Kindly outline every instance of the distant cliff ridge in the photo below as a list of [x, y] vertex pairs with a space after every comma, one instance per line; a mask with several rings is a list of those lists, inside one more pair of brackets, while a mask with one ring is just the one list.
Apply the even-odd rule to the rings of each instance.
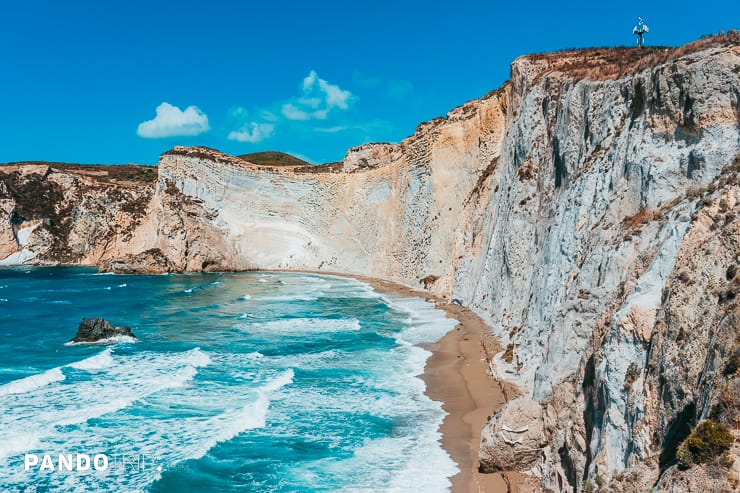
[[[482, 433], [481, 469], [515, 468], [539, 478], [545, 490], [568, 491], [731, 491], [740, 475], [740, 459], [733, 466], [718, 453], [708, 459], [686, 445], [699, 443], [696, 424], [707, 418], [738, 436], [740, 381], [740, 219], [740, 37], [735, 33], [670, 50], [602, 49], [520, 57], [512, 63], [510, 80], [496, 91], [453, 110], [445, 117], [425, 123], [399, 144], [370, 144], [350, 149], [342, 162], [323, 166], [258, 163], [202, 147], [178, 147], [162, 155], [157, 169], [132, 167], [122, 174], [107, 167], [76, 167], [19, 163], [0, 168], [0, 264], [79, 264], [121, 272], [169, 272], [260, 269], [306, 269], [366, 275], [420, 286], [470, 307], [488, 321], [506, 349], [489, 361], [492, 374], [517, 384], [525, 394], [492, 417]], [[528, 429], [542, 431], [517, 440], [519, 409], [527, 410]], [[738, 456], [737, 440], [730, 453]]]

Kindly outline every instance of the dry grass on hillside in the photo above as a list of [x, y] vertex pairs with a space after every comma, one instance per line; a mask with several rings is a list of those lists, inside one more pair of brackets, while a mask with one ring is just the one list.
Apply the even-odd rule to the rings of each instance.
[[[157, 167], [128, 164], [124, 165], [79, 164], [39, 161], [25, 161], [23, 162], [4, 163], [9, 166], [34, 165], [48, 166], [51, 170], [59, 170], [79, 175], [84, 175], [100, 181], [154, 182], [157, 178]], [[0, 173], [2, 169], [0, 166]]]
[[547, 61], [551, 68], [539, 75], [558, 71], [575, 79], [608, 80], [617, 79], [636, 72], [665, 63], [683, 56], [710, 48], [736, 46], [740, 45], [740, 31], [733, 31], [725, 35], [718, 35], [712, 36], [674, 48], [666, 47], [648, 47], [640, 48], [616, 47], [590, 48], [528, 55], [524, 58], [534, 61]]
[[333, 163], [329, 163], [318, 165], [309, 165], [293, 168], [292, 171], [299, 173], [337, 173], [343, 170], [343, 162], [335, 162]]

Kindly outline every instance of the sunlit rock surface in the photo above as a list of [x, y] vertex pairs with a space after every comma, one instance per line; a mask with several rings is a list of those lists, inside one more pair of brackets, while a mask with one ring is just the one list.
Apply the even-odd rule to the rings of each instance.
[[[703, 477], [705, 465], [680, 473], [672, 466], [676, 448], [700, 419], [712, 418], [717, 403], [738, 377], [725, 369], [738, 343], [740, 122], [740, 50], [736, 34], [668, 51], [590, 50], [521, 57], [512, 64], [511, 79], [498, 90], [451, 111], [447, 116], [420, 125], [415, 133], [398, 144], [370, 144], [349, 150], [343, 162], [318, 167], [296, 166], [264, 167], [205, 148], [176, 148], [162, 155], [157, 171], [133, 167], [126, 176], [104, 167], [86, 168], [48, 164], [16, 164], [0, 168], [0, 264], [96, 264], [117, 272], [168, 272], [261, 269], [305, 269], [375, 276], [427, 289], [468, 306], [485, 318], [508, 351], [490, 361], [491, 373], [519, 385], [527, 403], [541, 409], [541, 440], [533, 439], [526, 460], [513, 453], [509, 467], [527, 471], [552, 490], [573, 492], [600, 485], [619, 491], [647, 491], [656, 485], [668, 492]], [[492, 457], [488, 445], [501, 440], [501, 421], [493, 418], [483, 431], [482, 461]]]

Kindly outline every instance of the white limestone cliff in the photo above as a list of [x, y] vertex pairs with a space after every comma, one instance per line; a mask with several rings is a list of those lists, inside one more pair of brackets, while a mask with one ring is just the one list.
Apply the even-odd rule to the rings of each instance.
[[[737, 341], [739, 310], [735, 295], [740, 278], [727, 273], [740, 262], [738, 203], [740, 192], [740, 48], [735, 34], [722, 41], [648, 55], [632, 50], [589, 50], [518, 58], [512, 65], [511, 78], [501, 89], [451, 111], [446, 117], [423, 124], [401, 144], [369, 144], [350, 150], [342, 163], [315, 168], [258, 166], [211, 149], [178, 147], [162, 155], [152, 189], [139, 184], [135, 195], [145, 213], [133, 215], [124, 198], [100, 214], [78, 201], [65, 233], [79, 244], [61, 258], [48, 250], [54, 239], [38, 214], [18, 223], [14, 196], [6, 186], [25, 182], [18, 177], [0, 182], [0, 258], [30, 252], [24, 261], [101, 265], [108, 270], [140, 272], [266, 269], [303, 269], [366, 275], [426, 288], [479, 312], [508, 349], [489, 362], [493, 374], [518, 385], [524, 394], [515, 405], [532, 410], [541, 409], [545, 441], [537, 453], [528, 452], [525, 468], [551, 490], [580, 492], [587, 484], [611, 484], [614, 490], [650, 490], [672, 461], [676, 446], [699, 419], [707, 418], [718, 391], [718, 378]], [[500, 443], [501, 416], [512, 414], [506, 406], [483, 430], [481, 468], [500, 469], [502, 460], [488, 444]], [[91, 180], [67, 169], [42, 179], [42, 169], [19, 170], [35, 180]], [[104, 243], [83, 235], [103, 223], [111, 232]], [[39, 221], [30, 234], [17, 228], [32, 220]]]

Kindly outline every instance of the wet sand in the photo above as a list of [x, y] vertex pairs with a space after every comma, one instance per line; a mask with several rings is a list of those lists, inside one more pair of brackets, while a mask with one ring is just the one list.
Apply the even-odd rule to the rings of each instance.
[[515, 396], [516, 388], [498, 382], [488, 375], [486, 358], [500, 351], [500, 346], [484, 322], [470, 310], [461, 306], [449, 303], [425, 291], [417, 290], [385, 280], [333, 273], [315, 272], [321, 274], [355, 278], [371, 285], [377, 292], [393, 292], [425, 298], [436, 303], [437, 307], [445, 311], [448, 317], [458, 320], [459, 324], [436, 343], [424, 345], [433, 354], [427, 362], [423, 378], [427, 385], [427, 396], [443, 403], [443, 409], [448, 413], [440, 428], [443, 446], [458, 465], [460, 472], [452, 478], [452, 493], [497, 493], [518, 492], [523, 477], [517, 473], [495, 474], [479, 474], [477, 457], [480, 439], [480, 431], [490, 415], [508, 400]]

